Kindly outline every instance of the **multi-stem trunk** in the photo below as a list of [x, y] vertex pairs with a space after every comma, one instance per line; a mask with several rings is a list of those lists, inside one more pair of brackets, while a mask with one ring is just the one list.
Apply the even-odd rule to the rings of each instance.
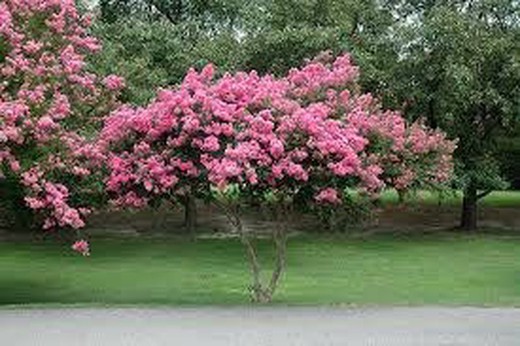
[[286, 259], [286, 249], [287, 239], [285, 223], [283, 217], [277, 217], [277, 225], [273, 231], [273, 238], [275, 246], [275, 261], [273, 270], [271, 274], [269, 282], [265, 283], [262, 282], [260, 261], [251, 235], [245, 230], [237, 206], [232, 206], [220, 205], [223, 209], [234, 231], [238, 233], [241, 241], [245, 248], [251, 274], [252, 280], [250, 288], [252, 301], [259, 303], [267, 303], [271, 301], [280, 281], [285, 269]]

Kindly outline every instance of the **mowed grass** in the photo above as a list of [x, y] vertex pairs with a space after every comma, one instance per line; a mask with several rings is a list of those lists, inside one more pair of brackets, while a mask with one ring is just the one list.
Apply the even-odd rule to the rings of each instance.
[[[520, 306], [520, 237], [485, 234], [466, 235], [445, 233], [436, 235], [390, 236], [377, 236], [366, 239], [335, 237], [303, 236], [289, 239], [288, 270], [273, 304], [291, 304], [420, 305], [424, 304], [498, 306]], [[211, 239], [194, 242], [176, 239], [134, 239], [93, 239], [92, 257], [83, 258], [72, 253], [66, 245], [53, 242], [16, 243], [10, 242], [0, 244], [0, 304], [78, 304], [151, 305], [248, 304], [247, 288], [249, 277], [242, 247], [236, 239], [219, 240]], [[261, 257], [268, 262], [272, 256], [271, 245], [267, 240], [259, 244]]]
[[[413, 203], [417, 202], [426, 205], [438, 204], [456, 206], [462, 203], [462, 191], [446, 191], [441, 194], [439, 192], [431, 191], [419, 191], [410, 195], [407, 200], [409, 203]], [[483, 206], [494, 207], [520, 207], [520, 191], [494, 191], [483, 198], [478, 203]], [[381, 202], [385, 205], [389, 204], [390, 205], [398, 203], [398, 196], [395, 190], [385, 190], [381, 196]]]

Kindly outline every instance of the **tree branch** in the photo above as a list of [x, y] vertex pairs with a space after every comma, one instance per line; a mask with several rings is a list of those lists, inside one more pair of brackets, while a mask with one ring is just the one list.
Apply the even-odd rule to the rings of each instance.
[[491, 189], [487, 189], [489, 190], [486, 190], [476, 195], [477, 200], [482, 198], [488, 195], [492, 192], [494, 191]]
[[269, 290], [269, 295], [272, 297], [278, 285], [278, 283], [285, 268], [286, 260], [286, 245], [287, 241], [286, 218], [287, 214], [285, 208], [277, 208], [276, 213], [277, 224], [273, 234], [275, 244], [276, 254], [275, 268], [274, 268], [268, 288]]
[[175, 17], [168, 9], [168, 8], [163, 5], [160, 0], [145, 0], [152, 6], [162, 15], [169, 21], [173, 24], [178, 24], [182, 6], [181, 1], [176, 1], [176, 6], [174, 10], [175, 14]]

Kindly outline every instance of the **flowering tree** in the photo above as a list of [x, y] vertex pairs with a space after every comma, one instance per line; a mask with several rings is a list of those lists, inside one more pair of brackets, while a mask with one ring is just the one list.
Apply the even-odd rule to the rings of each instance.
[[[299, 69], [291, 70], [285, 77], [259, 76], [255, 72], [230, 74], [215, 79], [213, 66], [208, 65], [200, 73], [190, 70], [182, 84], [177, 89], [161, 91], [154, 102], [144, 109], [121, 108], [107, 119], [99, 139], [99, 146], [110, 152], [108, 188], [115, 204], [140, 207], [157, 198], [175, 198], [190, 193], [212, 197], [214, 202], [222, 208], [245, 247], [253, 278], [251, 289], [253, 301], [270, 301], [285, 267], [286, 233], [283, 214], [296, 195], [307, 201], [333, 208], [341, 204], [346, 188], [353, 188], [373, 195], [387, 185], [403, 189], [423, 183], [438, 184], [448, 179], [452, 168], [451, 155], [455, 146], [440, 132], [429, 129], [419, 123], [408, 125], [397, 112], [384, 111], [369, 94], [359, 94], [356, 82], [358, 71], [346, 54], [332, 62], [325, 56]], [[258, 257], [249, 232], [243, 226], [240, 216], [240, 205], [249, 202], [272, 206], [281, 221], [273, 231], [276, 253], [276, 263], [269, 282], [262, 283]]]
[[102, 157], [90, 140], [102, 116], [115, 106], [117, 93], [124, 85], [123, 80], [115, 75], [101, 79], [85, 70], [85, 56], [100, 50], [100, 44], [86, 32], [90, 22], [89, 16], [80, 17], [73, 0], [0, 0], [0, 184], [7, 178], [17, 181], [24, 190], [26, 204], [41, 216], [44, 228], [67, 227], [78, 229], [84, 225], [83, 216], [87, 214], [95, 196], [104, 186], [95, 183], [99, 178], [91, 168], [100, 162]]

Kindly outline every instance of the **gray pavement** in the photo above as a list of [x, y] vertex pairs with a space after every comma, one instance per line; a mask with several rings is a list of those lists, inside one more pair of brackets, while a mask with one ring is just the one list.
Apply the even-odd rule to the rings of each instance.
[[520, 346], [520, 309], [482, 308], [381, 308], [351, 309], [331, 308], [233, 307], [229, 308], [176, 308], [143, 309], [131, 308], [105, 309], [54, 309], [0, 310], [0, 346], [32, 345], [72, 346], [91, 345], [124, 346], [175, 345], [246, 346], [269, 345], [297, 346], [318, 345], [414, 346], [429, 345], [456, 346], [463, 345], [472, 346], [489, 345]]

